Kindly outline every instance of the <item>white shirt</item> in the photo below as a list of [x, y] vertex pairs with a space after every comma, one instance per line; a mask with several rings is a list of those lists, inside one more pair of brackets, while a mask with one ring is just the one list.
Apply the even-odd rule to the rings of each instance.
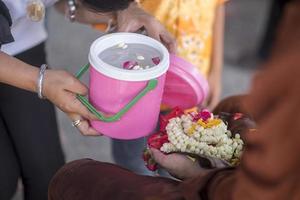
[[[47, 33], [45, 27], [44, 20], [37, 22], [32, 21], [26, 17], [26, 8], [28, 0], [3, 0], [10, 12], [11, 17], [13, 22], [11, 30], [13, 36], [15, 40], [15, 42], [9, 44], [3, 45], [1, 50], [6, 53], [10, 55], [15, 55], [25, 51], [39, 44], [47, 39]], [[42, 0], [46, 6], [52, 5], [58, 0]]]

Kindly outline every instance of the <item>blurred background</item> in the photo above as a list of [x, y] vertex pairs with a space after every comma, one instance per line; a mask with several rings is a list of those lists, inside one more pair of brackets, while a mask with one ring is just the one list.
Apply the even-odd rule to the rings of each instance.
[[[258, 63], [258, 50], [260, 46], [270, 8], [270, 0], [231, 0], [227, 3], [226, 16], [225, 47], [225, 64], [223, 74], [223, 86], [222, 97], [248, 92], [247, 91], [252, 77]], [[71, 24], [61, 15], [52, 8], [47, 12], [47, 25], [49, 32], [49, 38], [47, 42], [47, 49], [49, 65], [55, 68], [63, 68], [75, 74], [88, 60], [87, 58], [90, 44], [101, 35], [101, 33], [86, 26], [75, 23]], [[104, 137], [93, 137], [89, 138], [81, 136], [76, 129], [71, 126], [71, 122], [62, 112], [57, 111], [61, 139], [66, 157], [67, 161], [87, 157], [108, 162], [113, 162], [111, 155], [110, 140]], [[22, 200], [22, 185], [20, 184], [18, 192], [13, 200]]]

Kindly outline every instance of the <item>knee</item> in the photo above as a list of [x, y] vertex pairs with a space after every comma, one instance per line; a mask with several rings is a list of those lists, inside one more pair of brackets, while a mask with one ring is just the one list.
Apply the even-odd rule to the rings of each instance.
[[90, 159], [83, 159], [74, 161], [71, 162], [66, 164], [61, 168], [59, 169], [50, 182], [48, 190], [48, 199], [51, 200], [59, 200], [64, 197], [65, 192], [73, 188], [66, 188], [75, 185], [73, 184], [77, 182], [74, 178], [78, 178], [78, 182], [81, 182], [79, 181], [80, 177], [74, 177], [74, 173], [84, 165], [95, 162], [94, 160]]

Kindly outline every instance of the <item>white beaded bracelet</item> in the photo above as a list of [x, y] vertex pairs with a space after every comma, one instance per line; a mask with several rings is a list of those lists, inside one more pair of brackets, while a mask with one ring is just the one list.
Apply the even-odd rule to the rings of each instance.
[[48, 66], [46, 64], [42, 64], [44, 65], [41, 65], [38, 79], [37, 84], [37, 89], [38, 97], [41, 99], [45, 99], [45, 98], [42, 93], [42, 91], [44, 76], [45, 72]]

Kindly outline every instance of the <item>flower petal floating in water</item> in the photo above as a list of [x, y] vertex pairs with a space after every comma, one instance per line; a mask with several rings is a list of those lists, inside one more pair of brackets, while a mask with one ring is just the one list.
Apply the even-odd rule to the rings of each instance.
[[122, 42], [118, 44], [117, 47], [118, 48], [122, 48], [127, 45], [123, 42]]
[[123, 69], [126, 69], [130, 70], [131, 69], [137, 65], [139, 64], [135, 61], [127, 61], [123, 63]]
[[161, 61], [159, 57], [156, 57], [152, 58], [153, 63], [156, 65], [158, 65], [160, 62]]
[[137, 58], [139, 60], [145, 60], [144, 56], [140, 55], [138, 55]]
[[139, 70], [143, 69], [141, 66], [137, 65], [136, 65], [131, 69], [135, 70]]

